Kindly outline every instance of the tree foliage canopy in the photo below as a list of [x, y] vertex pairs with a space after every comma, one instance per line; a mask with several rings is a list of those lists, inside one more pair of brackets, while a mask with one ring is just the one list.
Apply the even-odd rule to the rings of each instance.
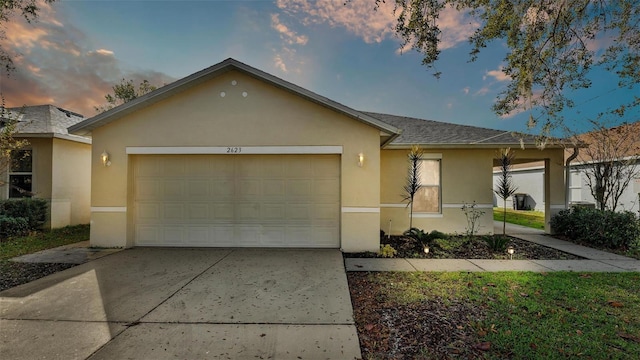
[[95, 108], [97, 112], [104, 112], [122, 104], [126, 103], [152, 91], [156, 90], [156, 86], [151, 85], [148, 80], [142, 80], [136, 89], [136, 87], [133, 80], [122, 79], [120, 83], [112, 86], [113, 94], [104, 95], [108, 104], [101, 106]]
[[[592, 82], [588, 75], [594, 67], [601, 67], [618, 78], [620, 87], [631, 87], [640, 84], [640, 0], [394, 0], [397, 19], [396, 32], [403, 39], [404, 43], [423, 54], [423, 64], [433, 69], [440, 54], [439, 44], [441, 32], [437, 20], [442, 11], [450, 7], [463, 12], [477, 21], [479, 25], [469, 40], [471, 45], [470, 60], [474, 61], [489, 43], [498, 40], [503, 42], [507, 51], [502, 70], [510, 79], [508, 86], [499, 96], [492, 110], [499, 115], [506, 115], [517, 111], [530, 110], [530, 126], [542, 125], [546, 131], [563, 124], [561, 110], [574, 105], [567, 91], [590, 87]], [[631, 107], [640, 105], [640, 97], [636, 96], [632, 102], [607, 110], [622, 115]], [[434, 70], [436, 77], [441, 74]], [[375, 0], [378, 4], [385, 0]]]
[[[39, 11], [38, 2], [52, 3], [56, 0], [0, 0], [0, 40], [4, 40], [6, 37], [3, 24], [10, 21], [11, 16], [17, 13], [21, 14], [28, 22], [30, 22], [36, 19]], [[8, 75], [14, 68], [13, 61], [10, 53], [9, 53], [0, 45], [0, 63], [5, 69]]]

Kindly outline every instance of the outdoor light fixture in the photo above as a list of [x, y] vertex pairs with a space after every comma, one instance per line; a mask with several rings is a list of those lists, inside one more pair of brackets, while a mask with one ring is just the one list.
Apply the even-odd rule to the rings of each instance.
[[430, 249], [429, 248], [429, 247], [425, 245], [426, 246], [423, 246], [424, 253], [427, 254], [428, 254]]
[[509, 246], [507, 250], [507, 251], [510, 255], [510, 259], [512, 260], [514, 252], [515, 252], [514, 248], [511, 246]]
[[363, 167], [364, 159], [364, 155], [363, 153], [359, 153], [358, 156], [358, 160], [357, 164], [359, 167]]
[[100, 156], [103, 166], [105, 166], [106, 167], [111, 165], [111, 161], [109, 159], [109, 155], [105, 150]]

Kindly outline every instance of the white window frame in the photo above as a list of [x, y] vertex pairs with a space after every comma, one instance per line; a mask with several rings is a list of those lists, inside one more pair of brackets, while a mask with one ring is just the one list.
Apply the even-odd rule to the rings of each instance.
[[421, 162], [420, 166], [421, 170], [419, 171], [424, 171], [424, 167], [422, 165], [422, 161], [437, 161], [438, 165], [438, 185], [428, 184], [421, 184], [421, 188], [424, 187], [433, 187], [437, 186], [438, 190], [438, 211], [433, 212], [423, 211], [417, 211], [414, 213], [418, 214], [433, 215], [442, 214], [442, 161], [442, 154], [423, 154], [420, 160]]
[[6, 199], [21, 199], [27, 197], [11, 197], [11, 176], [27, 175], [31, 176], [31, 193], [35, 193], [34, 170], [34, 150], [31, 148], [27, 148], [25, 149], [20, 149], [15, 151], [29, 151], [30, 153], [29, 157], [31, 161], [31, 172], [25, 172], [13, 171], [12, 164], [13, 166], [13, 158], [10, 159], [7, 174], [7, 184]]

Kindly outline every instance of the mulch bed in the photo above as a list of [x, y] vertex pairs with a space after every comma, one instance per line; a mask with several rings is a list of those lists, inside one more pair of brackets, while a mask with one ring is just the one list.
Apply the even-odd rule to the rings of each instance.
[[7, 261], [2, 261], [0, 264], [0, 291], [16, 286], [24, 284], [63, 270], [76, 266], [78, 264], [50, 263], [27, 263]]
[[[381, 246], [388, 245], [394, 248], [397, 252], [394, 257], [399, 258], [420, 258], [443, 259], [509, 259], [510, 255], [505, 252], [496, 252], [491, 250], [482, 236], [476, 236], [469, 239], [462, 236], [451, 236], [445, 243], [447, 246], [442, 247], [437, 245], [437, 243], [430, 246], [429, 253], [425, 254], [421, 244], [410, 238], [403, 236], [383, 236], [381, 239]], [[515, 251], [513, 255], [513, 259], [525, 260], [575, 260], [584, 258], [517, 238], [509, 237], [509, 242], [506, 246], [512, 246]], [[345, 253], [345, 257], [353, 257], [358, 258], [365, 257], [369, 258], [374, 257], [382, 257], [382, 255], [370, 252], [362, 253]]]
[[396, 303], [385, 298], [377, 283], [369, 281], [367, 273], [355, 272], [347, 274], [352, 301], [354, 305], [354, 316], [364, 359], [448, 359], [452, 358], [463, 359], [477, 359], [483, 356], [482, 344], [478, 339], [473, 324], [477, 324], [484, 316], [483, 308], [455, 300], [450, 300], [445, 304], [443, 299], [435, 298], [409, 305]]

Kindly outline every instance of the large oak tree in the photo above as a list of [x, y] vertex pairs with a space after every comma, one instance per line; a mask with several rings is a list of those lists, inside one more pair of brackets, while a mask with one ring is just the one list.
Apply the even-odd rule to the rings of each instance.
[[[592, 87], [590, 72], [596, 68], [601, 68], [618, 79], [618, 86], [638, 89], [640, 81], [640, 0], [385, 0], [395, 2], [397, 19], [396, 31], [404, 42], [423, 54], [423, 64], [434, 70], [436, 76], [441, 75], [434, 67], [440, 55], [439, 45], [441, 32], [438, 23], [438, 17], [445, 8], [452, 7], [472, 17], [479, 25], [469, 40], [471, 45], [470, 60], [474, 60], [492, 42], [499, 41], [507, 47], [502, 70], [510, 79], [506, 88], [499, 96], [493, 107], [495, 113], [502, 115], [523, 111], [529, 111], [531, 126], [540, 125], [545, 132], [563, 125], [562, 110], [575, 105], [572, 101], [570, 91]], [[623, 114], [631, 108], [640, 105], [640, 97], [636, 96], [632, 101], [615, 105], [602, 111]], [[379, 5], [383, 0], [375, 0]]]

